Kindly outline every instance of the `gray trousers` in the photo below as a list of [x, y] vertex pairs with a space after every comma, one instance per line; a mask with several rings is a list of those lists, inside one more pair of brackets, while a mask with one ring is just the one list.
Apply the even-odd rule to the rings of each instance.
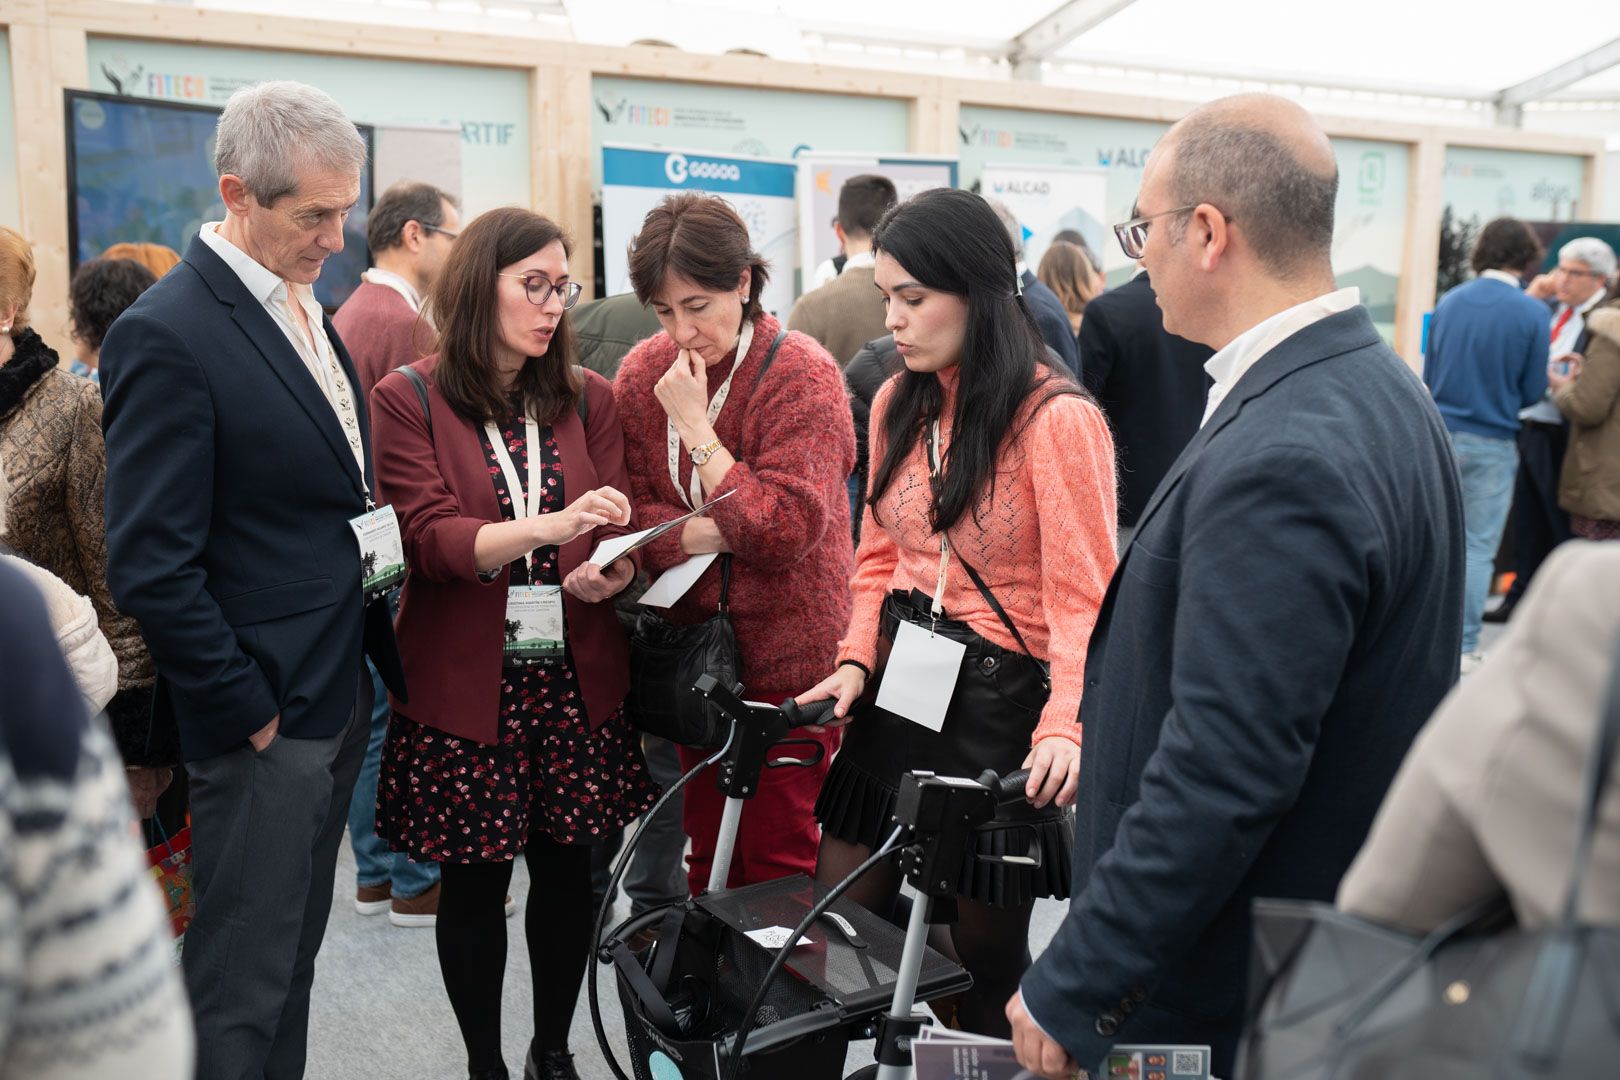
[[363, 664], [357, 674], [357, 702], [345, 731], [325, 739], [296, 739], [278, 735], [262, 753], [249, 746], [187, 765], [191, 786], [192, 842], [196, 913], [184, 939], [183, 965], [197, 1026], [197, 1080], [298, 1080], [304, 1076], [311, 988], [315, 963], [332, 905], [336, 860], [350, 799], [368, 742], [373, 690]]
[[[684, 854], [687, 839], [683, 827], [682, 797], [678, 795], [644, 827], [646, 831], [622, 880], [623, 891], [630, 898], [632, 915], [684, 900], [688, 894]], [[653, 780], [666, 790], [683, 775], [676, 744], [651, 735], [642, 735], [642, 746], [649, 773]], [[599, 907], [609, 884], [613, 863], [633, 830], [634, 826], [615, 834], [592, 849], [594, 906]]]

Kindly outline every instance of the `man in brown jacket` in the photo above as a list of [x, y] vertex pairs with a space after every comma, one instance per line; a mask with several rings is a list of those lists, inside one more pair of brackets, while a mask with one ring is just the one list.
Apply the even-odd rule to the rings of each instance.
[[840, 192], [837, 227], [847, 259], [840, 276], [801, 297], [790, 313], [786, 328], [804, 332], [822, 344], [843, 369], [867, 341], [887, 335], [885, 311], [874, 282], [875, 259], [872, 250], [872, 234], [883, 215], [897, 200], [896, 187], [888, 178], [873, 174], [855, 176], [845, 182]]
[[1558, 504], [1571, 515], [1571, 529], [1576, 535], [1593, 540], [1620, 539], [1620, 308], [1610, 303], [1592, 312], [1586, 323], [1590, 332], [1585, 355], [1573, 357], [1568, 375], [1554, 368], [1548, 375], [1554, 404], [1570, 423], [1569, 442], [1562, 466]]

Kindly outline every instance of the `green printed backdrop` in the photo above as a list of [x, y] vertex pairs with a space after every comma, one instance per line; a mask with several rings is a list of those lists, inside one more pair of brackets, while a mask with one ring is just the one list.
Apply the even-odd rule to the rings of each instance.
[[603, 142], [790, 159], [805, 150], [877, 154], [904, 153], [908, 147], [908, 105], [902, 100], [596, 76], [592, 83], [592, 186], [600, 191]]
[[453, 125], [461, 130], [462, 201], [466, 218], [502, 204], [530, 205], [530, 146], [529, 73], [519, 70], [188, 45], [92, 37], [87, 48], [92, 90], [222, 106], [239, 87], [268, 79], [290, 79], [311, 83], [332, 95], [354, 121], [380, 127]]
[[0, 29], [0, 223], [15, 227], [20, 223], [20, 209], [17, 190], [18, 164], [15, 155], [16, 138], [15, 133], [12, 75], [9, 48], [9, 35], [4, 29]]
[[[1149, 152], [1168, 126], [1160, 123], [964, 105], [961, 110], [959, 145], [962, 185], [970, 187], [977, 182], [986, 163], [1048, 164], [1096, 167], [1108, 169], [1108, 224], [1129, 219]], [[1343, 139], [1333, 140], [1340, 171], [1333, 264], [1341, 285], [1357, 285], [1385, 339], [1393, 340], [1395, 307], [1406, 225], [1409, 155], [1406, 144]], [[1119, 284], [1133, 272], [1133, 266], [1109, 235], [1101, 254], [1110, 284]]]
[[1574, 220], [1584, 188], [1585, 159], [1578, 155], [1548, 154], [1454, 146], [1447, 148], [1442, 193], [1441, 245], [1437, 281], [1437, 296], [1469, 277], [1468, 258], [1481, 227], [1492, 219], [1505, 215], [1535, 222]]

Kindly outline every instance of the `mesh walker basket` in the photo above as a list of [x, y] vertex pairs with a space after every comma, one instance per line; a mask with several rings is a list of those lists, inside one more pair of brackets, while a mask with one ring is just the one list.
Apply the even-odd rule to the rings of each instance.
[[[724, 1080], [730, 1064], [728, 1046], [775, 953], [745, 936], [747, 931], [775, 927], [791, 930], [829, 890], [801, 874], [771, 882], [710, 894], [628, 921], [613, 932], [611, 948], [636, 1080]], [[744, 1048], [740, 1077], [767, 1076], [772, 1080], [839, 1080], [852, 1036], [889, 1007], [904, 945], [904, 932], [853, 903], [841, 900], [831, 908], [855, 929], [854, 941], [830, 919], [821, 919], [803, 935], [811, 942], [795, 949], [765, 995]], [[916, 998], [921, 1001], [966, 989], [972, 982], [965, 971], [932, 949], [926, 952]], [[649, 924], [660, 927], [657, 943], [636, 957], [624, 942], [634, 930]]]

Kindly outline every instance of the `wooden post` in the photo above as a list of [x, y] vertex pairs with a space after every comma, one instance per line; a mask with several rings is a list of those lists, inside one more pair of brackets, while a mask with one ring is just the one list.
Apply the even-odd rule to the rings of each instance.
[[1439, 132], [1428, 132], [1413, 146], [1410, 160], [1405, 240], [1397, 299], [1396, 350], [1415, 371], [1422, 371], [1422, 317], [1432, 310], [1436, 299], [1436, 281], [1446, 144]]
[[33, 246], [37, 277], [31, 305], [31, 321], [47, 342], [66, 359], [70, 356], [67, 308], [69, 276], [68, 223], [64, 89], [88, 87], [85, 32], [69, 27], [49, 26], [42, 22], [13, 22], [9, 25], [17, 147], [20, 230]]

